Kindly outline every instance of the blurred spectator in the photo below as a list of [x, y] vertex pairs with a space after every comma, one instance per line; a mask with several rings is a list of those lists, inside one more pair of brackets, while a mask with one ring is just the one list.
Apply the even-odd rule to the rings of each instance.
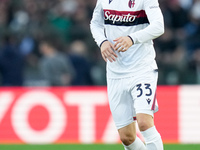
[[45, 40], [40, 42], [40, 51], [43, 56], [41, 60], [40, 65], [41, 71], [43, 75], [45, 80], [47, 81], [50, 86], [63, 86], [70, 85], [72, 81], [72, 80], [75, 76], [74, 69], [72, 66], [70, 61], [61, 53], [57, 50], [52, 41]]
[[24, 63], [24, 59], [19, 50], [17, 45], [16, 44], [15, 37], [11, 36], [6, 36], [5, 38], [4, 36], [2, 48], [0, 50], [0, 71], [2, 78], [2, 85], [5, 86], [22, 86], [23, 84], [23, 79]]
[[179, 0], [180, 4], [182, 7], [183, 8], [187, 10], [191, 8], [193, 1], [194, 0]]
[[171, 25], [172, 29], [178, 29], [183, 28], [188, 21], [188, 17], [187, 12], [185, 9], [184, 10], [180, 4], [180, 1], [178, 0], [168, 0], [168, 10], [170, 14], [171, 22], [170, 27]]
[[188, 53], [191, 56], [193, 54], [194, 50], [200, 48], [200, 8], [199, 10], [200, 6], [200, 0], [196, 0], [190, 11], [189, 16], [190, 16], [190, 20], [187, 24], [186, 28], [187, 38], [186, 40]]
[[75, 41], [71, 44], [70, 49], [69, 57], [74, 67], [76, 72], [76, 76], [72, 81], [72, 85], [93, 85], [93, 83], [91, 75], [91, 69], [92, 65], [89, 62], [87, 58], [87, 47], [85, 43], [81, 41]]
[[195, 71], [197, 75], [196, 81], [199, 85], [200, 83], [200, 48], [196, 50], [193, 56], [194, 57], [194, 61], [196, 68], [194, 68], [194, 72]]

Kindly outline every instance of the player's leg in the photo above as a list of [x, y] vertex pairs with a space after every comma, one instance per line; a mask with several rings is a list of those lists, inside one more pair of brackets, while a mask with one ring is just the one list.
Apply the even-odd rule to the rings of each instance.
[[135, 122], [134, 122], [130, 124], [129, 125], [124, 127], [120, 129], [118, 129], [118, 130], [120, 137], [121, 140], [124, 146], [125, 150], [146, 150], [146, 148], [144, 144], [136, 135], [136, 129]]
[[137, 122], [140, 130], [145, 140], [147, 150], [163, 150], [163, 145], [160, 134], [159, 134], [154, 125], [154, 119], [153, 121], [154, 112], [158, 111], [158, 107], [156, 98], [156, 94], [157, 83], [158, 73], [155, 71], [150, 71], [140, 76], [136, 77], [136, 87], [132, 89], [132, 94], [134, 101], [134, 107], [136, 112]]
[[118, 129], [119, 134], [120, 138], [120, 139], [124, 145], [129, 145], [133, 143], [135, 141], [136, 137], [136, 131], [135, 122], [134, 122], [129, 125], [120, 129]]
[[140, 131], [144, 131], [154, 126], [154, 122], [153, 117], [152, 115], [139, 113], [139, 114], [136, 115], [138, 126], [140, 130]]
[[130, 81], [129, 77], [128, 79], [109, 79], [107, 80], [108, 84], [108, 95], [110, 107], [114, 121], [119, 133], [120, 137], [121, 140], [125, 148], [125, 150], [146, 150], [144, 144], [140, 139], [136, 137], [136, 130], [135, 123], [133, 119], [133, 116], [137, 116], [136, 115], [133, 109], [133, 102], [132, 97], [130, 94], [128, 84], [129, 86]]
[[160, 135], [156, 129], [154, 125], [154, 121], [152, 115], [146, 114], [139, 113], [141, 114], [137, 114], [137, 120], [139, 128], [145, 140], [147, 150], [163, 150], [163, 143]]

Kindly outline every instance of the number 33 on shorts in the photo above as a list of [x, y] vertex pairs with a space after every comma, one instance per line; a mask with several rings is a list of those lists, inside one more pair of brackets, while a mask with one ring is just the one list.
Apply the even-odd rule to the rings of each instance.
[[[137, 89], [135, 89], [139, 92], [138, 93], [137, 97], [141, 97], [144, 93], [145, 95], [146, 96], [151, 96], [152, 94], [151, 84], [147, 84], [141, 85], [143, 84], [138, 84], [136, 85]], [[143, 85], [145, 89], [143, 92]]]

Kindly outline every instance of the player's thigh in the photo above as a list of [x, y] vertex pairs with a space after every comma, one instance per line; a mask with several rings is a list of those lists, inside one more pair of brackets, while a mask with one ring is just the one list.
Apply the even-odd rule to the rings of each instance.
[[127, 79], [123, 79], [109, 80], [109, 79], [107, 80], [108, 94], [110, 108], [115, 124], [117, 128], [118, 129], [122, 128], [130, 124], [134, 121], [133, 118], [133, 102], [132, 97], [129, 91], [128, 92], [127, 84], [128, 80]]

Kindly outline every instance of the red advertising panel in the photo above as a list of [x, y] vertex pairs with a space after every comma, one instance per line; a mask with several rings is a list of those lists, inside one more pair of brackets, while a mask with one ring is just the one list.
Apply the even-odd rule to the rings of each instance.
[[[30, 143], [35, 144], [58, 143], [67, 142], [92, 143], [96, 142], [111, 143], [116, 143], [120, 141], [110, 113], [107, 96], [106, 87], [68, 87], [66, 88], [0, 88], [0, 143]], [[155, 120], [157, 128], [161, 134], [164, 141], [167, 142], [178, 142], [177, 117], [177, 93], [178, 87], [159, 87], [157, 93], [157, 97], [160, 108], [160, 111], [155, 116]]]
[[159, 106], [159, 110], [155, 115], [155, 122], [157, 129], [160, 133], [164, 142], [178, 142], [178, 93], [179, 87], [177, 86], [173, 86], [169, 87], [165, 86], [159, 86], [157, 90], [157, 98]]

